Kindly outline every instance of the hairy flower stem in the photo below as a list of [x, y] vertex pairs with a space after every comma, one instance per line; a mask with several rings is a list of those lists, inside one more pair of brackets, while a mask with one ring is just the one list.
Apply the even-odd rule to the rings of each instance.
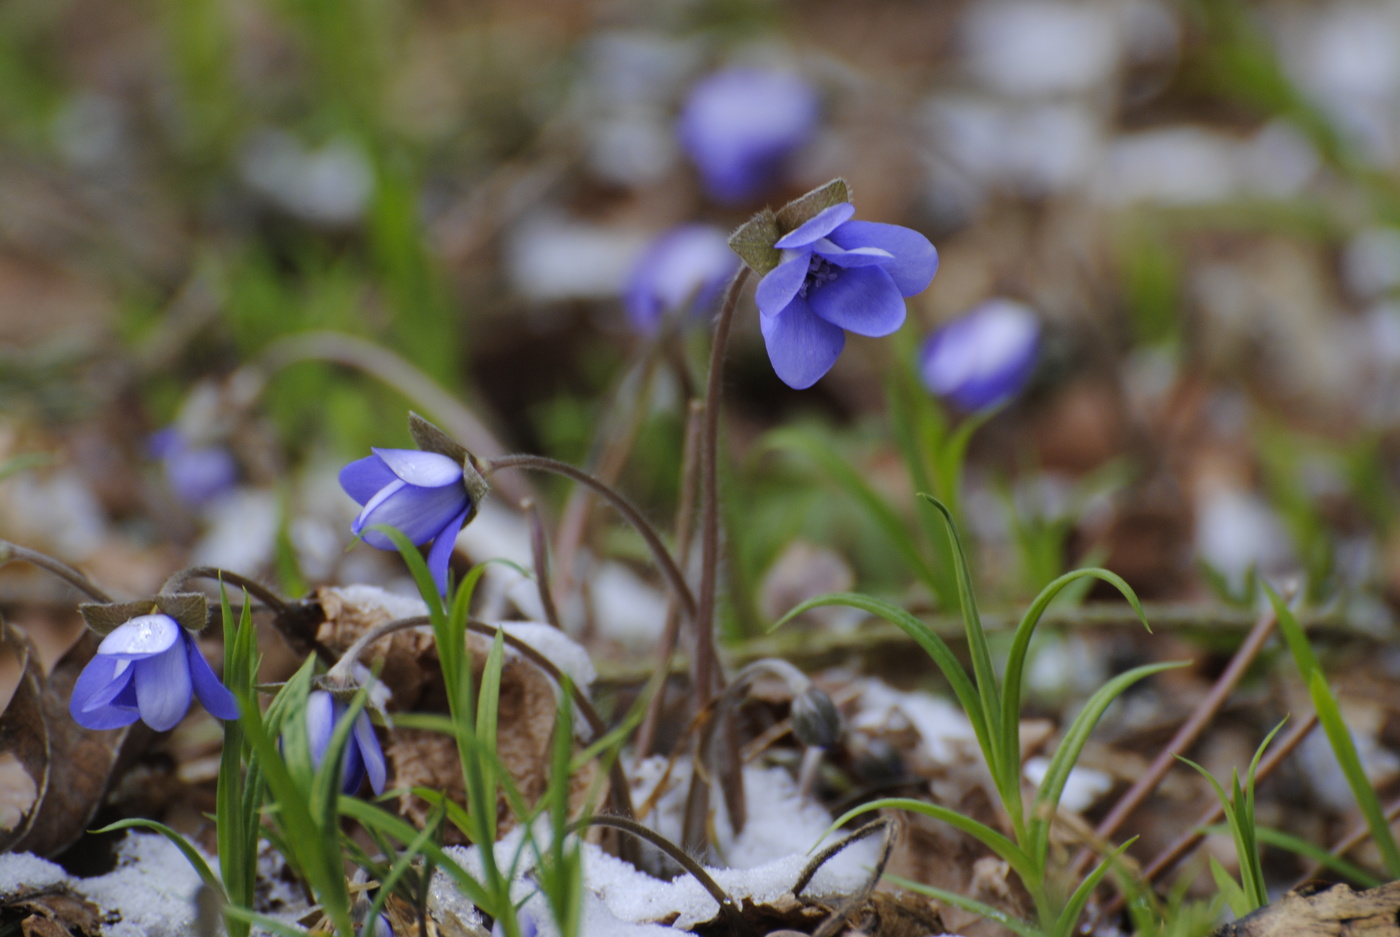
[[550, 580], [547, 540], [541, 519], [533, 501], [527, 498], [520, 505], [522, 511], [526, 516], [530, 530], [532, 557], [538, 594], [546, 621], [558, 630], [563, 628], [553, 595]]
[[181, 570], [171, 576], [161, 588], [162, 593], [180, 592], [190, 579], [209, 579], [232, 585], [247, 592], [278, 614], [285, 614], [288, 610], [287, 602], [263, 585], [240, 574], [214, 567], [197, 566]]
[[719, 551], [718, 456], [718, 433], [726, 347], [738, 301], [750, 273], [749, 266], [743, 265], [728, 285], [716, 321], [707, 380], [699, 451], [702, 496], [701, 521], [701, 569], [695, 620], [697, 635], [694, 667], [694, 691], [697, 710], [703, 707], [723, 685], [723, 677], [718, 671], [714, 635], [714, 623]]
[[483, 464], [482, 475], [489, 478], [502, 469], [516, 468], [550, 472], [563, 476], [591, 488], [611, 504], [642, 536], [689, 621], [696, 622], [696, 602], [680, 570], [655, 529], [627, 499], [613, 488], [588, 473], [569, 464], [543, 456], [524, 454], [517, 454], [490, 460]]
[[[569, 686], [574, 706], [584, 718], [593, 734], [590, 744], [599, 740], [608, 732], [607, 726], [580, 687], [567, 680], [555, 664], [534, 648], [497, 626], [468, 618], [467, 630], [493, 639], [499, 634], [504, 644], [517, 652], [543, 672], [558, 686]], [[402, 630], [430, 625], [432, 619], [425, 614], [386, 622], [362, 634], [343, 654], [327, 674], [328, 679], [342, 682], [351, 678], [360, 654], [372, 643]], [[630, 797], [630, 786], [618, 760], [612, 758], [609, 767], [609, 808], [623, 817], [631, 817], [634, 813]]]
[[[1161, 750], [1148, 768], [1119, 799], [1110, 812], [1094, 829], [1095, 841], [1108, 842], [1123, 823], [1147, 798], [1176, 763], [1176, 757], [1190, 749], [1213, 719], [1262, 649], [1277, 625], [1277, 616], [1272, 607], [1263, 612], [1223, 672], [1189, 718]], [[1073, 875], [1076, 879], [1082, 876], [1096, 855], [1087, 849], [1080, 852], [1073, 866]]]
[[[675, 525], [678, 563], [683, 567], [688, 564], [692, 537], [692, 528], [697, 490], [697, 467], [698, 445], [703, 408], [701, 401], [693, 400], [688, 409], [684, 447], [682, 455], [682, 473]], [[634, 751], [638, 760], [647, 757], [651, 752], [665, 699], [666, 684], [664, 677], [650, 701], [634, 742]], [[680, 618], [675, 597], [669, 599], [663, 631], [657, 652], [657, 674], [669, 674], [671, 660], [678, 638]]]
[[273, 623], [294, 650], [300, 653], [314, 652], [327, 663], [335, 661], [335, 654], [315, 637], [317, 627], [322, 619], [322, 613], [317, 602], [288, 602], [264, 585], [246, 576], [216, 567], [197, 566], [180, 570], [167, 579], [161, 588], [162, 593], [181, 592], [191, 579], [208, 579], [242, 589], [273, 612]]
[[50, 556], [7, 541], [0, 540], [0, 565], [17, 560], [29, 563], [55, 575], [72, 585], [96, 601], [102, 603], [112, 603], [113, 599], [87, 577], [75, 569]]

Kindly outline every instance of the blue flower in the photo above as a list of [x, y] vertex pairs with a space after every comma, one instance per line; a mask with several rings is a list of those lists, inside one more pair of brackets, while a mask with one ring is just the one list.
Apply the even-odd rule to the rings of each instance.
[[781, 252], [781, 261], [763, 277], [756, 290], [761, 329], [774, 370], [785, 383], [796, 389], [808, 388], [831, 369], [844, 347], [846, 331], [875, 337], [891, 334], [903, 324], [906, 314], [904, 299], [927, 288], [938, 268], [938, 253], [926, 237], [911, 229], [896, 225], [850, 220], [855, 210], [850, 202], [841, 202], [824, 209], [773, 243]]
[[70, 703], [70, 712], [75, 721], [88, 729], [109, 729], [128, 725], [140, 720], [159, 732], [173, 728], [186, 715], [193, 693], [213, 716], [226, 720], [238, 719], [238, 709], [232, 693], [218, 681], [188, 631], [167, 614], [153, 613], [132, 618], [108, 634], [75, 683]]
[[391, 540], [378, 531], [367, 529], [377, 524], [398, 528], [415, 546], [434, 541], [426, 562], [440, 593], [446, 593], [448, 566], [457, 534], [471, 513], [473, 505], [465, 483], [462, 464], [445, 455], [417, 450], [373, 449], [374, 455], [349, 464], [340, 472], [339, 479], [344, 490], [363, 507], [352, 526], [352, 532], [377, 549], [395, 550]]
[[152, 435], [148, 441], [148, 451], [162, 462], [168, 483], [179, 498], [190, 506], [197, 507], [210, 501], [229, 490], [237, 483], [238, 467], [233, 455], [223, 446], [211, 445], [195, 446], [173, 425]]
[[729, 247], [726, 233], [709, 225], [691, 224], [675, 228], [660, 236], [649, 245], [634, 266], [627, 290], [625, 301], [630, 320], [637, 330], [646, 333], [654, 331], [664, 316], [687, 307], [698, 313], [707, 311], [713, 306], [723, 287], [737, 269], [739, 261]]
[[1035, 367], [1041, 328], [1036, 313], [1022, 304], [1005, 298], [995, 298], [980, 304], [932, 334], [925, 342], [920, 357], [920, 372], [924, 383], [932, 392], [947, 399], [964, 411], [974, 411], [1000, 403], [1018, 393], [1028, 382]]
[[741, 203], [762, 195], [776, 179], [786, 159], [812, 136], [819, 114], [818, 94], [801, 78], [790, 73], [749, 68], [733, 68], [711, 74], [694, 85], [683, 106], [678, 127], [679, 141], [697, 168], [708, 193], [724, 203]]
[[[383, 793], [386, 779], [386, 764], [385, 757], [367, 712], [363, 710], [356, 717], [342, 761], [342, 791], [347, 794], [357, 793], [367, 775], [375, 795]], [[313, 764], [320, 766], [336, 726], [347, 712], [347, 705], [336, 699], [330, 691], [314, 690], [308, 696], [306, 711], [306, 723]]]

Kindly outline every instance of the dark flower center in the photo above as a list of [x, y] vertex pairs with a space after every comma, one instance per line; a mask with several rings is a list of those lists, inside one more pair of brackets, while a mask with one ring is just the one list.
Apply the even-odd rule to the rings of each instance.
[[809, 268], [802, 285], [799, 289], [799, 296], [806, 298], [810, 289], [816, 289], [836, 279], [839, 275], [840, 268], [814, 253], [809, 260]]

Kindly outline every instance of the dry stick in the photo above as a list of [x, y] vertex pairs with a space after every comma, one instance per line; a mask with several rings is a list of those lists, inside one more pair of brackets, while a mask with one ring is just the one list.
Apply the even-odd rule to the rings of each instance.
[[532, 557], [537, 588], [544, 615], [548, 623], [557, 629], [562, 630], [562, 624], [554, 600], [550, 583], [547, 545], [543, 525], [533, 501], [527, 498], [520, 505], [522, 512], [526, 515], [530, 528]]
[[8, 541], [0, 540], [0, 565], [17, 560], [26, 562], [43, 569], [66, 581], [96, 601], [102, 603], [112, 603], [113, 599], [87, 577], [72, 567], [52, 557]]
[[[1096, 841], [1105, 842], [1112, 838], [1126, 819], [1149, 797], [1176, 762], [1176, 756], [1189, 750], [1216, 715], [1271, 635], [1277, 623], [1276, 613], [1270, 608], [1261, 614], [1226, 668], [1189, 718], [1162, 749], [1147, 769], [1118, 801], [1110, 812], [1094, 829]], [[1095, 853], [1084, 848], [1075, 860], [1072, 873], [1075, 878], [1081, 877]]]
[[[885, 827], [877, 862], [861, 888], [855, 893], [847, 897], [842, 903], [813, 933], [812, 937], [836, 937], [845, 923], [869, 898], [882, 878], [893, 851], [894, 838], [899, 826], [893, 823]], [[853, 833], [852, 837], [862, 835], [863, 830], [868, 829], [869, 825]], [[840, 845], [850, 842], [849, 838]]]
[[[688, 408], [682, 463], [683, 468], [680, 486], [680, 495], [675, 525], [678, 563], [683, 567], [688, 564], [691, 543], [692, 527], [697, 491], [697, 467], [698, 445], [703, 403], [695, 399]], [[666, 684], [663, 678], [656, 693], [650, 701], [634, 743], [634, 751], [638, 760], [647, 757], [651, 752], [665, 699]], [[674, 597], [668, 597], [667, 611], [657, 655], [658, 672], [670, 673], [670, 663], [679, 635], [680, 616]]]
[[[442, 421], [445, 432], [461, 441], [476, 455], [489, 458], [506, 453], [505, 448], [481, 421], [442, 387], [409, 362], [396, 354], [369, 341], [339, 332], [317, 331], [288, 336], [269, 345], [251, 367], [256, 375], [259, 369], [269, 373], [300, 361], [322, 360], [355, 368], [375, 377], [421, 406]], [[525, 480], [508, 480], [500, 489], [514, 502], [534, 495]]]
[[[1363, 821], [1359, 823], [1331, 848], [1330, 852], [1339, 859], [1344, 856], [1371, 836], [1370, 827]], [[1383, 813], [1388, 821], [1394, 821], [1400, 814], [1400, 799], [1396, 799], [1385, 807]], [[1314, 863], [1309, 869], [1299, 880], [1298, 884], [1317, 877], [1322, 871], [1323, 867], [1322, 863]]]
[[696, 622], [696, 602], [679, 568], [654, 528], [625, 497], [590, 474], [569, 464], [547, 457], [528, 454], [503, 456], [484, 463], [482, 475], [489, 478], [500, 470], [511, 468], [545, 471], [561, 475], [591, 488], [611, 504], [642, 536], [673, 592], [680, 602], [688, 620]]
[[254, 580], [237, 573], [214, 567], [196, 566], [181, 570], [171, 576], [161, 588], [162, 593], [180, 592], [190, 579], [210, 579], [230, 584], [246, 591], [280, 615], [288, 612], [288, 603], [266, 587]]
[[[1138, 877], [1143, 884], [1150, 884], [1174, 866], [1205, 839], [1204, 829], [1220, 821], [1224, 814], [1224, 806], [1218, 803], [1208, 810], [1193, 824], [1188, 832], [1181, 835], [1145, 867]], [[1318, 718], [1315, 712], [1296, 726], [1260, 763], [1255, 775], [1256, 781], [1262, 780], [1270, 775], [1278, 766], [1307, 736], [1318, 723]], [[1124, 901], [1123, 894], [1118, 894], [1105, 906], [1104, 917], [1111, 917], [1120, 911]]]
[[[589, 743], [595, 742], [606, 735], [607, 727], [586, 695], [573, 681], [567, 680], [555, 664], [534, 648], [497, 626], [469, 618], [465, 625], [469, 631], [494, 639], [499, 634], [504, 644], [516, 651], [545, 673], [559, 686], [568, 686], [576, 708], [588, 724], [595, 737]], [[361, 635], [344, 653], [333, 669], [344, 668], [344, 674], [349, 676], [360, 653], [372, 642], [402, 630], [431, 624], [431, 617], [422, 615], [393, 620], [380, 625]], [[630, 786], [618, 760], [612, 758], [609, 770], [611, 808], [624, 817], [632, 817], [633, 811], [630, 796]]]

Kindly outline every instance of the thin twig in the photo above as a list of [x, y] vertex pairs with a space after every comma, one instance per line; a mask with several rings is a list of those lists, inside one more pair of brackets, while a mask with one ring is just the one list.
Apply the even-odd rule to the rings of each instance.
[[[1187, 752], [1211, 722], [1270, 637], [1277, 623], [1276, 614], [1271, 607], [1260, 615], [1256, 623], [1236, 652], [1230, 662], [1192, 714], [1108, 814], [1094, 829], [1095, 839], [1106, 842], [1111, 839], [1126, 819], [1145, 801], [1175, 764], [1177, 755]], [[1095, 855], [1091, 850], [1082, 849], [1073, 866], [1073, 878], [1079, 878]]]
[[546, 621], [557, 629], [564, 630], [555, 604], [550, 583], [547, 543], [541, 519], [533, 501], [527, 499], [521, 502], [521, 510], [525, 514], [530, 528], [532, 556], [537, 589]]
[[[1363, 820], [1352, 829], [1330, 849], [1331, 855], [1341, 858], [1372, 836], [1369, 825]], [[1383, 812], [1387, 821], [1393, 821], [1400, 816], [1400, 799], [1396, 799], [1386, 806]], [[1322, 863], [1314, 863], [1300, 879], [1300, 883], [1317, 877], [1323, 868]]]
[[[885, 827], [878, 859], [860, 890], [846, 898], [841, 904], [813, 933], [813, 937], [836, 937], [846, 920], [860, 908], [870, 897], [883, 875], [893, 850], [894, 838], [898, 830], [898, 824], [891, 821]], [[842, 849], [857, 837], [873, 832], [871, 828], [886, 821], [877, 820], [856, 831], [839, 845]]]
[[863, 825], [836, 842], [827, 846], [808, 862], [791, 889], [794, 897], [800, 897], [802, 892], [824, 864], [852, 844], [884, 829], [889, 835], [897, 826], [897, 818], [888, 816], [873, 820]]
[[246, 591], [280, 616], [286, 614], [289, 609], [288, 603], [266, 586], [240, 574], [214, 567], [196, 566], [181, 570], [169, 577], [161, 589], [162, 593], [180, 592], [191, 579], [207, 579], [229, 584], [235, 587]]
[[113, 599], [104, 591], [79, 571], [50, 556], [8, 541], [0, 540], [0, 565], [17, 560], [27, 562], [59, 577], [99, 603], [112, 603]]

